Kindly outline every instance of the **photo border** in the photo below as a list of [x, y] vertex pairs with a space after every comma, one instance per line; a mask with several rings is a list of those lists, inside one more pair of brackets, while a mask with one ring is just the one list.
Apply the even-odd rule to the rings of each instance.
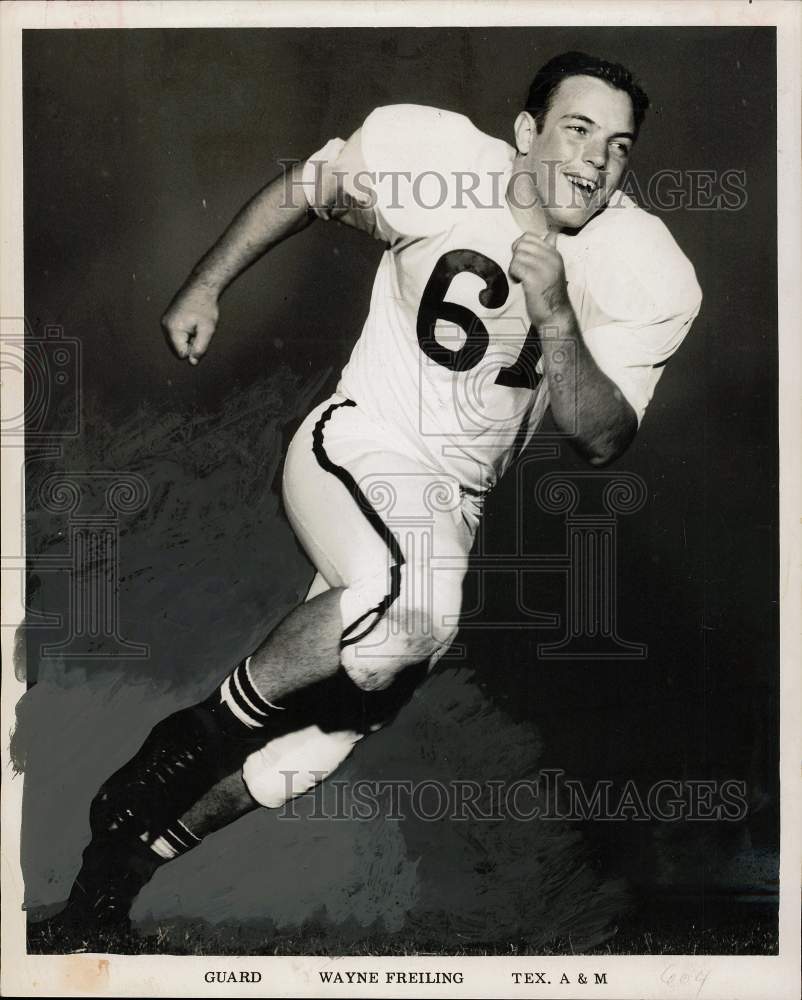
[[[8, 2], [2, 6], [2, 106], [4, 130], [0, 168], [2, 267], [0, 274], [0, 320], [23, 316], [22, 29], [188, 27], [393, 26], [542, 26], [776, 26], [778, 67], [777, 112], [780, 495], [780, 741], [781, 823], [779, 955], [775, 956], [530, 956], [498, 957], [396, 956], [348, 957], [348, 969], [380, 972], [461, 969], [465, 978], [460, 986], [323, 986], [317, 972], [342, 967], [343, 959], [328, 957], [225, 957], [124, 956], [77, 954], [61, 956], [26, 955], [22, 876], [19, 863], [22, 776], [13, 772], [9, 749], [16, 703], [25, 691], [17, 629], [22, 620], [24, 549], [23, 469], [20, 444], [4, 440], [2, 452], [2, 712], [2, 994], [7, 995], [213, 996], [542, 997], [689, 998], [693, 997], [794, 1000], [799, 996], [800, 912], [799, 880], [802, 822], [799, 773], [801, 720], [800, 651], [800, 467], [800, 285], [800, 66], [802, 6], [787, 3], [609, 2], [453, 2], [282, 2], [208, 2], [204, 3]], [[24, 411], [22, 372], [3, 372], [2, 420]], [[208, 970], [261, 971], [261, 984], [206, 984], [202, 975]], [[564, 970], [573, 982], [544, 992], [544, 987], [513, 985], [510, 972], [545, 971], [555, 985]], [[583, 986], [573, 981], [580, 971], [592, 979]], [[606, 984], [594, 984], [593, 973], [606, 973]]]

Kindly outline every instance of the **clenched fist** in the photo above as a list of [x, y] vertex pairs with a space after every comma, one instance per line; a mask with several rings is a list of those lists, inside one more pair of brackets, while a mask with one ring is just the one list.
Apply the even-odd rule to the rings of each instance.
[[556, 248], [557, 233], [550, 233], [543, 239], [531, 233], [525, 233], [513, 245], [513, 253], [509, 271], [510, 277], [523, 285], [529, 319], [537, 326], [546, 323], [569, 305], [563, 260]]
[[162, 326], [168, 341], [178, 358], [187, 359], [191, 365], [197, 365], [201, 357], [205, 354], [216, 328], [219, 314], [217, 295], [211, 290], [199, 285], [189, 285], [181, 289], [173, 300], [162, 318]]

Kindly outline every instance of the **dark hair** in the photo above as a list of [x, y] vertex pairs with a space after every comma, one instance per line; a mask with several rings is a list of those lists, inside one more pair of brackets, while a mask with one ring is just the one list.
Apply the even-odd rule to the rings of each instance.
[[541, 131], [554, 94], [561, 82], [569, 77], [579, 75], [595, 77], [628, 94], [632, 102], [636, 136], [639, 131], [649, 104], [648, 96], [634, 80], [630, 71], [620, 64], [612, 63], [582, 52], [572, 51], [557, 56], [547, 62], [536, 74], [530, 88], [525, 108], [535, 119], [537, 130]]

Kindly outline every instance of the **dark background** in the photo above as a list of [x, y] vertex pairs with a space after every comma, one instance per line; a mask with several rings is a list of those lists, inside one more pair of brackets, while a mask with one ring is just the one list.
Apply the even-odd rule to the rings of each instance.
[[[661, 215], [695, 267], [705, 300], [690, 335], [666, 369], [636, 441], [614, 469], [639, 473], [650, 489], [645, 509], [619, 521], [619, 627], [623, 638], [648, 645], [646, 660], [565, 662], [538, 659], [535, 646], [557, 636], [546, 629], [482, 630], [481, 621], [509, 621], [513, 581], [500, 574], [489, 583], [480, 624], [461, 635], [465, 675], [508, 724], [531, 724], [540, 736], [538, 763], [586, 780], [732, 778], [747, 781], [750, 815], [743, 824], [596, 824], [584, 831], [605, 877], [626, 876], [638, 901], [691, 896], [698, 928], [710, 919], [712, 897], [731, 915], [743, 855], [774, 857], [778, 838], [777, 367], [776, 311], [775, 44], [773, 28], [453, 29], [32, 31], [24, 32], [25, 317], [36, 334], [52, 323], [81, 342], [83, 429], [61, 457], [62, 468], [136, 469], [149, 480], [154, 507], [123, 531], [121, 612], [126, 638], [152, 644], [149, 660], [76, 662], [41, 657], [41, 642], [60, 635], [56, 629], [29, 631], [28, 679], [40, 679], [21, 706], [17, 749], [26, 773], [23, 861], [29, 907], [63, 899], [79, 862], [89, 798], [101, 780], [130, 755], [154, 721], [206, 691], [303, 593], [311, 573], [279, 514], [275, 478], [287, 434], [304, 411], [329, 391], [361, 327], [381, 246], [358, 233], [318, 223], [258, 263], [227, 292], [212, 349], [198, 369], [177, 362], [163, 345], [159, 317], [189, 269], [248, 197], [279, 171], [278, 160], [307, 157], [333, 135], [348, 136], [375, 105], [412, 101], [463, 112], [482, 130], [508, 140], [534, 71], [552, 55], [576, 47], [628, 65], [653, 100], [632, 164], [641, 188], [657, 170], [699, 171], [745, 171], [747, 200], [738, 211], [677, 209]], [[513, 549], [513, 473], [487, 502], [486, 547], [499, 553]], [[544, 515], [532, 504], [525, 542], [528, 552], [560, 551], [564, 518]], [[28, 551], [59, 551], [58, 524], [29, 498]], [[58, 574], [34, 573], [28, 583], [32, 608], [63, 609], [67, 589]], [[527, 582], [527, 601], [542, 611], [565, 610], [560, 581], [540, 574]], [[209, 916], [209, 901], [191, 904], [167, 883], [150, 912]], [[385, 732], [360, 750], [356, 773], [375, 774], [396, 741]], [[544, 472], [582, 467], [563, 443], [560, 458], [525, 467], [531, 487]], [[223, 872], [235, 917], [238, 875]], [[66, 830], [58, 849], [44, 831], [56, 821]], [[30, 487], [53, 465], [31, 461]], [[483, 758], [499, 754], [490, 733]], [[300, 903], [286, 921], [304, 919]]]

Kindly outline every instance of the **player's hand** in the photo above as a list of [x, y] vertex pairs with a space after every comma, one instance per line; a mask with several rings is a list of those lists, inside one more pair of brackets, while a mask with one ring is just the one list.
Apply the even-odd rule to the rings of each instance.
[[528, 314], [532, 322], [537, 325], [546, 323], [569, 305], [563, 260], [556, 248], [556, 233], [549, 233], [544, 239], [531, 233], [525, 233], [513, 245], [513, 253], [509, 271], [510, 277], [523, 285]]
[[190, 285], [181, 289], [173, 300], [162, 318], [162, 326], [169, 344], [179, 358], [188, 360], [191, 365], [196, 365], [205, 353], [215, 331], [219, 314], [217, 295], [213, 291], [202, 286]]

